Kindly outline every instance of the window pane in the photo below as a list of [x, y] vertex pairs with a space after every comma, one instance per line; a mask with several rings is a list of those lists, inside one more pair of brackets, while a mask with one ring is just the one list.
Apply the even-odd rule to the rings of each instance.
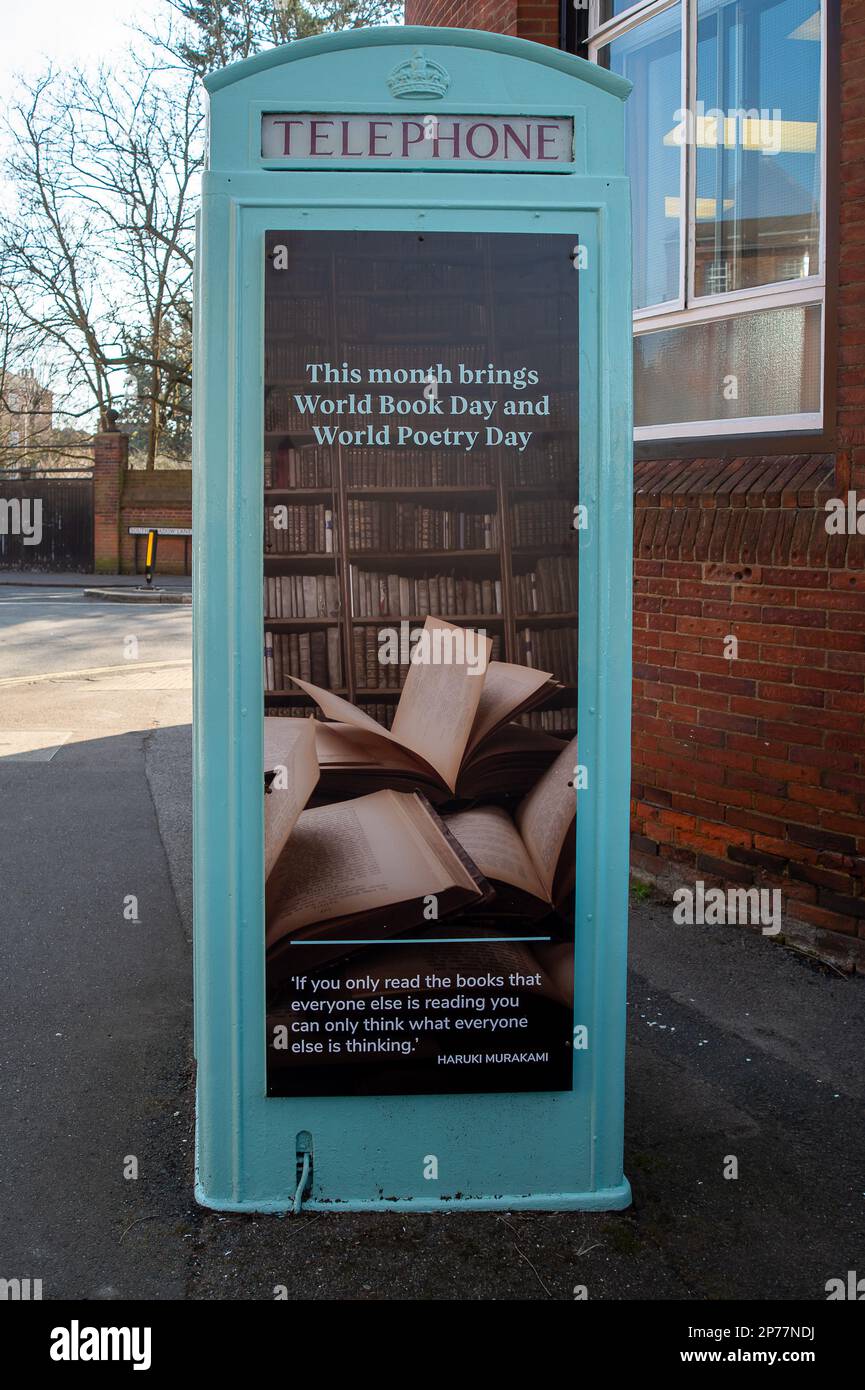
[[631, 178], [634, 278], [634, 309], [675, 300], [680, 292], [680, 145], [668, 137], [681, 113], [681, 4], [677, 4], [599, 49], [598, 64], [633, 81], [634, 89], [625, 105], [626, 143], [626, 168]]
[[692, 136], [696, 143], [696, 222], [695, 291], [701, 295], [738, 290], [818, 273], [820, 177], [819, 146], [821, 48], [819, 0], [698, 0], [697, 101]]
[[634, 347], [635, 426], [819, 412], [820, 408], [821, 307], [793, 306], [636, 336]]
[[[610, 20], [619, 16], [627, 10], [631, 8], [641, 0], [600, 0], [599, 11], [599, 23], [603, 24]], [[642, 0], [643, 3], [649, 3], [649, 0]], [[577, 4], [576, 8], [584, 7]]]

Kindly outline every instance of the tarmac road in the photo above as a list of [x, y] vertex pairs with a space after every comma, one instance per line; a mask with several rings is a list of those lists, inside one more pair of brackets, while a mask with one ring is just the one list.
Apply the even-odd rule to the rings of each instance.
[[[573, 1300], [575, 1286], [585, 1286], [590, 1300], [826, 1299], [826, 1281], [865, 1268], [865, 1146], [862, 1123], [865, 980], [843, 978], [739, 927], [674, 927], [670, 903], [657, 899], [635, 904], [632, 912], [626, 1170], [634, 1188], [634, 1207], [618, 1214], [459, 1213], [428, 1216], [303, 1214], [298, 1218], [220, 1216], [201, 1210], [192, 1201], [190, 751], [189, 667], [126, 664], [120, 672], [58, 677], [0, 685], [0, 737], [18, 737], [18, 754], [0, 758], [0, 1000], [5, 1036], [0, 1058], [0, 1277], [43, 1278], [44, 1298], [271, 1299], [282, 1284], [292, 1300]], [[116, 666], [116, 644], [133, 628], [145, 634], [153, 661], [175, 660], [189, 611], [166, 608], [141, 613], [113, 605], [82, 615], [66, 595], [13, 599], [0, 588], [3, 643], [11, 635], [18, 674], [33, 674], [44, 661], [42, 623], [52, 623], [85, 667]], [[68, 735], [53, 754], [44, 746], [20, 750], [39, 733]], [[138, 924], [123, 916], [129, 895], [138, 897]], [[139, 1177], [123, 1177], [135, 1157]]]
[[[20, 587], [4, 584], [0, 586], [0, 680], [28, 675], [41, 675], [87, 668], [121, 666], [133, 659], [143, 662], [188, 660], [191, 637], [191, 612], [188, 607], [115, 604], [83, 599], [81, 590], [65, 588]], [[137, 656], [126, 655], [137, 649]]]

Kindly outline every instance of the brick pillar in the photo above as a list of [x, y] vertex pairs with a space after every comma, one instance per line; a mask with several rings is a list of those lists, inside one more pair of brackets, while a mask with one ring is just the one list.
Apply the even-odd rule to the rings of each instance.
[[94, 568], [97, 573], [120, 574], [120, 518], [123, 477], [127, 465], [129, 438], [115, 429], [94, 435], [93, 507], [94, 511]]

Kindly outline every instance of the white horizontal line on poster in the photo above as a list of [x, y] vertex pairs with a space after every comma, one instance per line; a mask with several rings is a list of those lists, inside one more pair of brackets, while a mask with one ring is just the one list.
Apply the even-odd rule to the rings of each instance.
[[[396, 938], [390, 937], [335, 940], [327, 937], [327, 946], [337, 945], [416, 944], [494, 943], [517, 942], [548, 942], [553, 939], [549, 936], [521, 936], [493, 937], [485, 936], [478, 938], [463, 936], [454, 938]], [[305, 946], [318, 947], [322, 944], [320, 940], [301, 941], [291, 940], [289, 944], [293, 947]]]

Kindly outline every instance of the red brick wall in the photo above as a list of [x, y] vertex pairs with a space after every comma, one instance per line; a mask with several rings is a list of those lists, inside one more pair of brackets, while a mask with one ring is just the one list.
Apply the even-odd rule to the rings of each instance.
[[[842, 0], [840, 30], [839, 181], [837, 308], [829, 301], [829, 343], [837, 335], [834, 380], [827, 381], [828, 399], [836, 398], [836, 451], [826, 456], [662, 461], [636, 465], [635, 530], [633, 864], [665, 882], [692, 878], [781, 888], [786, 909], [811, 947], [865, 971], [865, 538], [827, 535], [825, 500], [856, 488], [865, 497], [865, 68], [865, 18], [858, 0]], [[727, 633], [739, 638], [738, 660], [725, 661], [722, 642]]]
[[[98, 434], [94, 439], [94, 565], [97, 573], [143, 573], [143, 538], [138, 539], [139, 564], [136, 564], [136, 538], [128, 533], [128, 527], [159, 525], [182, 528], [191, 527], [191, 470], [128, 471], [128, 437], [118, 432]], [[162, 537], [157, 544], [157, 574], [189, 574], [187, 561], [189, 541], [179, 537]]]
[[517, 33], [519, 37], [557, 47], [559, 46], [559, 5], [539, 0], [518, 0], [517, 9]]
[[[636, 465], [632, 858], [635, 867], [670, 885], [688, 879], [780, 888], [788, 916], [804, 925], [798, 935], [822, 952], [865, 970], [865, 772], [862, 737], [865, 708], [865, 537], [828, 536], [824, 499], [835, 494], [833, 456], [733, 460], [716, 490], [716, 461]], [[725, 657], [731, 635], [739, 643], [733, 661]]]
[[[127, 474], [121, 502], [121, 568], [123, 573], [143, 572], [144, 538], [137, 538], [138, 563], [136, 567], [136, 538], [128, 533], [128, 526], [147, 526], [160, 524], [168, 527], [187, 528], [191, 527], [191, 470], [166, 470], [152, 473], [136, 472]], [[182, 575], [191, 572], [186, 557], [191, 557], [190, 538], [164, 536], [159, 538], [157, 550], [157, 574]]]
[[94, 439], [94, 466], [93, 489], [94, 523], [94, 568], [97, 573], [119, 573], [120, 536], [119, 525], [120, 491], [128, 454], [128, 437], [115, 431], [96, 435]]
[[[411, 25], [430, 25], [460, 28], [472, 28], [513, 35], [517, 35], [517, 0], [406, 0], [405, 23]], [[529, 38], [534, 35], [522, 35]]]
[[546, 0], [407, 0], [405, 11], [406, 23], [461, 28], [472, 28], [517, 36], [557, 47], [559, 42], [559, 5]]

